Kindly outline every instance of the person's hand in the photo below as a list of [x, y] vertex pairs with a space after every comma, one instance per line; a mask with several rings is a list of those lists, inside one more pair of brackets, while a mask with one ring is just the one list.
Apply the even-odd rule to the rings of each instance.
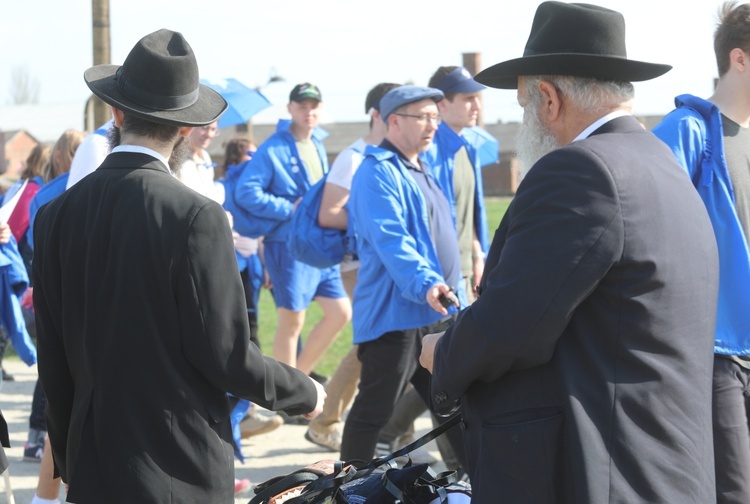
[[317, 395], [317, 400], [316, 407], [310, 412], [302, 415], [305, 419], [311, 420], [319, 415], [323, 410], [323, 406], [326, 399], [327, 395], [322, 384], [313, 379], [308, 377], [314, 384], [316, 389]]
[[264, 266], [263, 271], [263, 282], [262, 287], [270, 290], [273, 286], [270, 277], [270, 276]]
[[483, 254], [473, 257], [473, 268], [472, 289], [472, 294], [475, 300], [478, 298], [477, 292], [477, 288], [480, 284], [484, 270], [485, 262]]
[[25, 309], [33, 311], [33, 287], [28, 287], [24, 292], [21, 298], [21, 307]]
[[302, 199], [302, 197], [299, 197], [293, 204], [293, 209], [292, 213], [294, 213], [295, 212], [298, 205]]
[[440, 333], [428, 334], [422, 340], [422, 349], [419, 361], [421, 365], [431, 373], [433, 370], [435, 349], [445, 332], [444, 331]]
[[434, 285], [427, 291], [426, 298], [427, 303], [429, 304], [431, 308], [442, 315], [447, 315], [448, 313], [447, 309], [442, 305], [439, 299], [441, 294], [443, 294], [449, 298], [452, 296], [454, 300], [453, 304], [458, 308], [459, 306], [458, 300], [452, 292], [449, 286], [444, 283], [439, 283]]
[[11, 231], [10, 226], [6, 223], [0, 223], [0, 244], [5, 244], [9, 242], [10, 240], [11, 235]]

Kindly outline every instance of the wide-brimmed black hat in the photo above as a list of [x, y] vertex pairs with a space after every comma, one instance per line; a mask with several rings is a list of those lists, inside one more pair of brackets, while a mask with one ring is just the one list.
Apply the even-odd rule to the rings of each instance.
[[670, 65], [650, 63], [627, 59], [625, 40], [625, 20], [619, 12], [589, 4], [548, 1], [538, 5], [530, 35], [525, 47], [523, 57], [496, 64], [478, 73], [474, 80], [491, 87], [505, 89], [517, 89], [517, 77], [525, 75], [560, 75], [629, 82], [648, 80], [659, 76], [672, 69]]
[[158, 123], [185, 126], [202, 126], [214, 122], [227, 107], [227, 103], [216, 91], [199, 83], [199, 75], [197, 63], [191, 47], [180, 33], [162, 29], [143, 37], [133, 48], [122, 65], [97, 65], [85, 71], [84, 78], [91, 91], [107, 103], [132, 115]]

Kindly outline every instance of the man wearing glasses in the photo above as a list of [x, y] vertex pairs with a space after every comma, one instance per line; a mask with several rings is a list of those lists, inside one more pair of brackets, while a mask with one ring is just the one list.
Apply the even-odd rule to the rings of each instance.
[[[385, 94], [380, 103], [381, 115], [387, 126], [386, 137], [378, 147], [370, 146], [365, 150], [365, 159], [353, 177], [348, 213], [358, 237], [358, 250], [361, 263], [354, 295], [353, 312], [354, 343], [358, 345], [358, 356], [362, 366], [359, 392], [347, 418], [342, 439], [341, 456], [343, 460], [372, 459], [380, 431], [390, 418], [396, 401], [410, 381], [426, 402], [430, 376], [418, 363], [422, 336], [449, 324], [456, 312], [458, 301], [452, 293], [461, 278], [458, 244], [449, 203], [429, 169], [419, 157], [431, 144], [439, 122], [437, 103], [444, 98], [439, 89], [414, 86], [399, 86]], [[463, 461], [463, 453], [460, 430], [452, 429], [454, 449]], [[441, 295], [448, 299], [441, 305]]]

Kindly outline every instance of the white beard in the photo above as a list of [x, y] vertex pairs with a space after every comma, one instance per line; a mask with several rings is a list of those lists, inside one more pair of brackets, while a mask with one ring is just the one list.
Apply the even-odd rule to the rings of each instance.
[[537, 106], [532, 102], [524, 107], [524, 113], [523, 122], [518, 132], [516, 144], [517, 156], [521, 162], [521, 178], [522, 180], [535, 163], [542, 157], [550, 152], [559, 148], [560, 146], [557, 140], [545, 125], [540, 120]]

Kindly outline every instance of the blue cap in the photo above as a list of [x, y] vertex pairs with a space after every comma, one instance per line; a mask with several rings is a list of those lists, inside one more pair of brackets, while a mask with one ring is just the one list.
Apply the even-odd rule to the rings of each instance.
[[403, 85], [395, 88], [391, 90], [382, 97], [380, 101], [380, 111], [383, 121], [387, 121], [389, 115], [402, 106], [425, 99], [432, 99], [436, 102], [440, 101], [445, 97], [442, 91], [434, 88], [411, 85]]
[[475, 81], [467, 69], [463, 67], [458, 67], [446, 75], [435, 84], [435, 87], [446, 93], [472, 93], [484, 90], [487, 87]]

